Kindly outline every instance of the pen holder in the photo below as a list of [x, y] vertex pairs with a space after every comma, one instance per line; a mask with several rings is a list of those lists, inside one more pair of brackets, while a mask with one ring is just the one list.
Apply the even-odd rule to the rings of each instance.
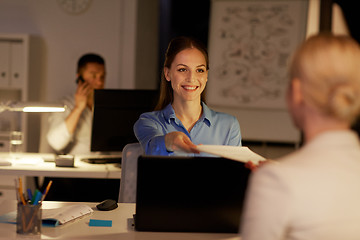
[[34, 235], [41, 234], [42, 214], [41, 204], [37, 205], [33, 205], [29, 204], [23, 205], [22, 203], [18, 203], [17, 208], [17, 219], [16, 223], [17, 227], [16, 227], [18, 235], [19, 234]]

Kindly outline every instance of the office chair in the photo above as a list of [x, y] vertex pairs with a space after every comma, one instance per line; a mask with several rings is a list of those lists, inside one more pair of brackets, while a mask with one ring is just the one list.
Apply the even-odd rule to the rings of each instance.
[[122, 153], [121, 172], [120, 189], [118, 202], [127, 203], [136, 203], [136, 191], [137, 171], [137, 167], [138, 157], [144, 153], [141, 147], [140, 143], [131, 143], [126, 145], [123, 149]]

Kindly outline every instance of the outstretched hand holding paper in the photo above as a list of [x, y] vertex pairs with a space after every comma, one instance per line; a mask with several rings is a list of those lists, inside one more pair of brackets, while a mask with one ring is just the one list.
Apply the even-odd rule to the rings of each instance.
[[247, 147], [234, 146], [220, 145], [197, 145], [197, 149], [202, 152], [204, 152], [230, 159], [246, 163], [250, 161], [256, 165], [258, 165], [260, 161], [265, 161], [266, 159], [258, 154], [252, 151]]

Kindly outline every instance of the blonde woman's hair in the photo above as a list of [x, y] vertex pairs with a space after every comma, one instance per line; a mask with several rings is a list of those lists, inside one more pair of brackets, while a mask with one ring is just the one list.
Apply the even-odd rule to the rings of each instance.
[[302, 82], [304, 98], [307, 103], [329, 116], [352, 123], [354, 122], [360, 111], [360, 51], [359, 44], [354, 40], [347, 36], [337, 36], [330, 34], [320, 34], [311, 37], [297, 49], [292, 59], [289, 70], [290, 79], [298, 78]]

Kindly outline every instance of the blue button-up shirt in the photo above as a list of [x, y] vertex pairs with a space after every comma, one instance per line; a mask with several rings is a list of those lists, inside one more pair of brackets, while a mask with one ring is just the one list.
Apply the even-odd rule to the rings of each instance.
[[209, 156], [209, 154], [203, 153], [197, 154], [193, 154], [167, 151], [165, 145], [165, 134], [176, 131], [180, 131], [186, 134], [195, 145], [201, 144], [212, 145], [224, 145], [241, 146], [241, 134], [238, 120], [233, 116], [225, 113], [217, 112], [208, 108], [206, 104], [202, 102], [203, 114], [193, 127], [189, 133], [181, 122], [176, 116], [171, 104], [170, 104], [160, 111], [149, 112], [141, 114], [134, 126], [135, 135], [145, 151], [146, 155], [163, 155], [167, 156], [176, 155], [195, 156], [193, 155]]

